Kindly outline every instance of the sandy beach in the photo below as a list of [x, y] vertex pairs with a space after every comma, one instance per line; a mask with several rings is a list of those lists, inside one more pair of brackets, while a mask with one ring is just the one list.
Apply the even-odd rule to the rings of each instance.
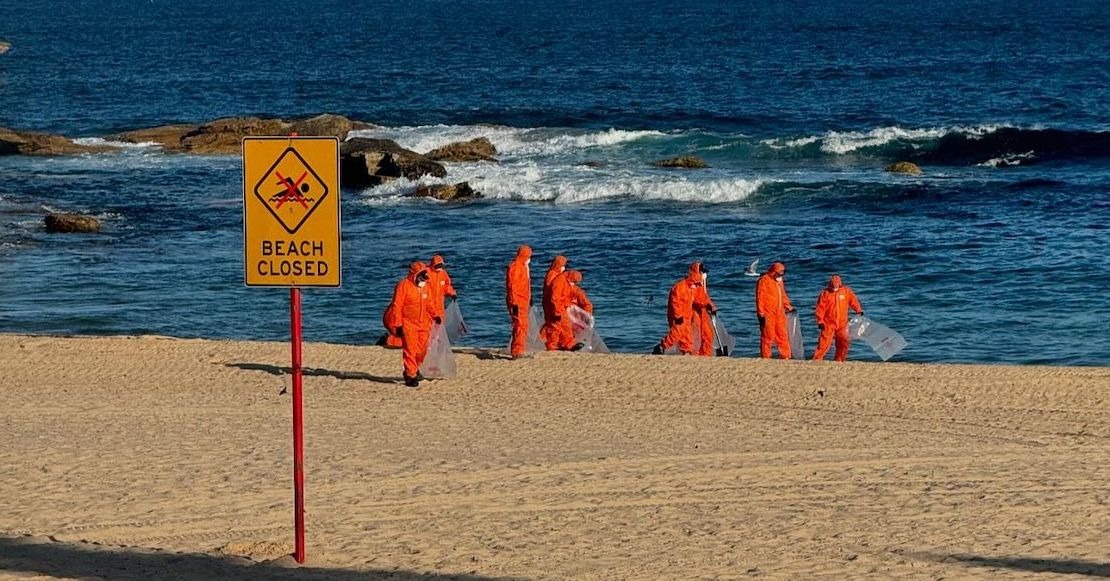
[[273, 578], [358, 579], [430, 577], [491, 578], [903, 578], [1050, 577], [1045, 573], [1110, 576], [1110, 368], [1091, 368], [787, 362], [614, 355], [545, 354], [520, 363], [502, 359], [495, 350], [459, 354], [460, 378], [409, 390], [400, 385], [400, 354], [378, 348], [310, 343], [305, 345], [308, 564], [297, 570], [288, 569], [292, 540], [290, 409], [287, 344], [157, 338], [71, 338], [0, 335], [4, 404], [0, 409], [0, 577], [147, 579]]

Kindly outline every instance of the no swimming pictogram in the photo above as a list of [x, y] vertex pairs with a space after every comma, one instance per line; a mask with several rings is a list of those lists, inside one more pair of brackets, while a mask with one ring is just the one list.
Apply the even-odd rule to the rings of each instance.
[[295, 148], [289, 146], [265, 173], [254, 187], [254, 193], [289, 234], [295, 234], [327, 197], [329, 189], [325, 182]]

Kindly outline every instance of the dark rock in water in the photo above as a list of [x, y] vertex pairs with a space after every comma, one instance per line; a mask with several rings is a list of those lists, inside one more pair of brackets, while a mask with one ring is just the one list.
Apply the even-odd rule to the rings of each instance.
[[0, 155], [31, 155], [46, 156], [69, 155], [118, 151], [118, 148], [107, 145], [80, 145], [63, 136], [28, 132], [19, 132], [0, 127]]
[[603, 162], [594, 160], [588, 160], [580, 163], [578, 165], [583, 167], [587, 167], [592, 169], [596, 169], [604, 167], [607, 165]]
[[922, 175], [923, 172], [919, 166], [911, 162], [901, 161], [890, 165], [885, 168], [886, 172], [907, 174], [914, 175]]
[[353, 187], [375, 186], [400, 177], [414, 180], [425, 175], [444, 178], [447, 174], [444, 166], [420, 154], [402, 147], [392, 140], [381, 139], [353, 138], [343, 143], [341, 147], [341, 167], [342, 185]]
[[7, 42], [3, 41], [0, 41], [0, 55], [7, 53], [10, 49], [11, 48], [11, 44]]
[[486, 137], [480, 137], [468, 141], [452, 143], [428, 152], [425, 156], [434, 161], [461, 162], [498, 161], [495, 157], [497, 153], [495, 146]]
[[349, 119], [343, 116], [331, 114], [324, 114], [314, 117], [293, 122], [290, 131], [296, 133], [300, 136], [335, 136], [341, 141], [346, 139], [349, 133], [354, 127], [354, 123]]
[[324, 114], [315, 117], [290, 122], [279, 119], [266, 119], [254, 117], [240, 117], [219, 119], [203, 124], [176, 124], [143, 129], [123, 133], [113, 137], [121, 141], [136, 143], [152, 142], [161, 144], [164, 151], [178, 153], [232, 155], [241, 153], [241, 139], [250, 136], [288, 136], [291, 132], [304, 136], [334, 136], [342, 140], [346, 138], [351, 130], [368, 128], [372, 125], [353, 121], [340, 115]]
[[409, 197], [428, 197], [443, 201], [460, 202], [474, 200], [482, 197], [481, 193], [472, 189], [468, 182], [463, 182], [453, 185], [447, 184], [425, 185], [418, 187]]
[[65, 213], [56, 213], [45, 216], [45, 226], [47, 232], [56, 233], [95, 233], [100, 231], [101, 226], [99, 221], [94, 217], [77, 214]]
[[710, 167], [705, 161], [695, 156], [682, 156], [674, 158], [654, 161], [652, 165], [656, 167], [667, 168], [701, 169]]

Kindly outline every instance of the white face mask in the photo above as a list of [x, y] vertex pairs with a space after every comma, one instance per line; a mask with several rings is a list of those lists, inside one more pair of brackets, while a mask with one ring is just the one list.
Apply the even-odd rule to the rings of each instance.
[[561, 267], [560, 266], [559, 272], [564, 272], [566, 270], [565, 266]]
[[701, 276], [703, 283], [706, 282], [707, 282], [708, 275], [707, 273], [703, 273]]
[[782, 279], [785, 278], [781, 275], [777, 275], [773, 278], [775, 278], [775, 280], [780, 282], [784, 280]]
[[531, 261], [530, 257], [529, 259], [526, 259], [525, 264], [526, 266], [530, 266]]
[[426, 286], [427, 282], [425, 281], [421, 281], [417, 283], [417, 285], [419, 288], [423, 288]]

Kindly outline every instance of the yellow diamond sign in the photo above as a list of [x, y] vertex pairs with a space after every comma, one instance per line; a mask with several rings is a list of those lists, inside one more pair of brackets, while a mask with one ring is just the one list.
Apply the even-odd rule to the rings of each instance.
[[243, 141], [244, 185], [244, 253], [245, 281], [248, 286], [339, 286], [341, 281], [340, 201], [338, 141], [335, 137], [247, 137]]

